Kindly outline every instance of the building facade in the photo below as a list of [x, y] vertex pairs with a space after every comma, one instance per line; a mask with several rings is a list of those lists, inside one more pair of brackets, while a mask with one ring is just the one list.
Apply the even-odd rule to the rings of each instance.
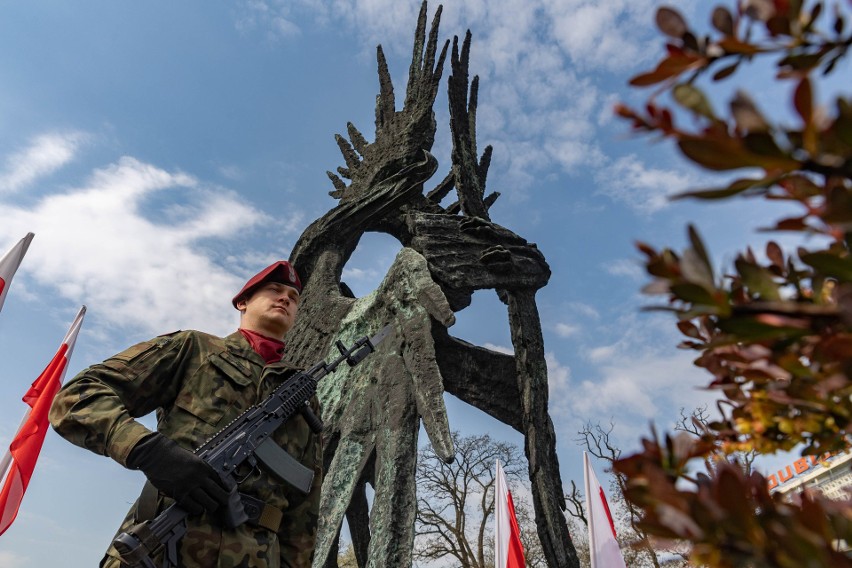
[[802, 457], [773, 473], [766, 476], [769, 490], [785, 495], [790, 495], [808, 489], [816, 489], [830, 499], [838, 500], [849, 497], [848, 491], [852, 490], [852, 453], [842, 453], [838, 454], [828, 454], [819, 457], [815, 456]]

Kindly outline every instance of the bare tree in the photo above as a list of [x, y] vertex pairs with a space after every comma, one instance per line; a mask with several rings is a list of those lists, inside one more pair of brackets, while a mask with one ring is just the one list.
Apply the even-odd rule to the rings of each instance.
[[[705, 466], [710, 473], [715, 472], [719, 461], [723, 460], [729, 463], [738, 465], [746, 476], [752, 475], [754, 461], [759, 454], [756, 450], [738, 451], [727, 453], [723, 450], [721, 443], [717, 443], [716, 450], [704, 457]], [[682, 407], [680, 411], [680, 419], [673, 429], [686, 432], [700, 438], [710, 436], [710, 422], [707, 407], [703, 406], [695, 409], [688, 417]]]
[[[675, 544], [652, 540], [640, 525], [642, 510], [624, 498], [627, 480], [624, 475], [612, 470], [612, 465], [621, 455], [621, 450], [614, 442], [611, 436], [614, 425], [611, 421], [606, 429], [599, 423], [594, 424], [588, 423], [580, 430], [575, 441], [586, 449], [591, 455], [608, 463], [606, 472], [611, 474], [610, 481], [610, 499], [613, 511], [620, 522], [619, 539], [627, 565], [632, 567], [651, 566], [658, 568], [662, 565], [671, 566], [688, 566], [684, 552]], [[584, 498], [572, 480], [572, 492], [565, 496], [568, 503], [567, 514], [574, 519], [575, 526], [582, 522], [584, 528], [588, 522], [585, 513]], [[695, 414], [700, 417], [704, 415], [698, 409]]]
[[[495, 461], [499, 460], [508, 480], [520, 484], [526, 469], [526, 462], [517, 446], [494, 440], [487, 435], [462, 437], [456, 431], [452, 435], [457, 457], [450, 464], [443, 461], [429, 445], [419, 451], [417, 469], [418, 505], [415, 529], [416, 539], [414, 558], [424, 563], [453, 557], [462, 568], [484, 568], [494, 565], [493, 536]], [[528, 568], [546, 567], [546, 560], [537, 537], [533, 515], [523, 491], [513, 491], [513, 499]]]
[[339, 568], [358, 568], [358, 564], [356, 558], [354, 546], [350, 543], [346, 548], [339, 553], [337, 557], [337, 564]]
[[[567, 520], [570, 533], [577, 552], [580, 568], [588, 568], [592, 565], [589, 552], [588, 531], [584, 511], [582, 505], [580, 505], [579, 513], [581, 513], [582, 519], [578, 518], [574, 513], [577, 512], [576, 508], [574, 512], [568, 511], [569, 516]], [[578, 494], [575, 485], [572, 489], [572, 494]], [[579, 494], [581, 501], [583, 494]]]

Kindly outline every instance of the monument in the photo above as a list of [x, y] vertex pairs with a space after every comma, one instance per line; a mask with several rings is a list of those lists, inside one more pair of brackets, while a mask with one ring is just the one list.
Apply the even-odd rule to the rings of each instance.
[[[488, 146], [479, 154], [476, 137], [478, 77], [469, 80], [470, 31], [459, 46], [458, 36], [438, 49], [439, 5], [427, 34], [427, 4], [422, 4], [417, 24], [411, 65], [402, 109], [397, 111], [395, 92], [381, 46], [377, 50], [379, 86], [375, 115], [375, 138], [370, 143], [352, 123], [348, 124], [347, 137], [336, 136], [346, 166], [329, 173], [337, 205], [310, 225], [300, 237], [290, 257], [304, 281], [299, 321], [288, 337], [288, 358], [295, 364], [308, 364], [330, 352], [338, 339], [346, 343], [391, 323], [394, 331], [362, 365], [340, 371], [319, 385], [327, 443], [320, 525], [314, 567], [335, 567], [342, 519], [347, 520], [359, 566], [411, 567], [416, 505], [415, 466], [421, 422], [438, 456], [450, 461], [454, 455], [443, 395], [445, 391], [524, 434], [538, 533], [550, 568], [580, 566], [563, 517], [564, 501], [552, 423], [548, 413], [548, 385], [541, 326], [535, 299], [536, 291], [547, 284], [551, 271], [538, 247], [490, 219], [489, 209], [500, 194], [485, 191], [492, 150]], [[505, 305], [515, 355], [500, 354], [450, 336], [455, 313], [470, 304], [474, 290], [493, 289]], [[363, 234], [377, 231], [397, 238], [402, 248], [379, 287], [366, 297], [354, 298], [340, 276]], [[446, 175], [430, 190], [426, 186], [440, 167], [431, 153], [437, 127], [433, 108], [449, 50], [448, 88], [453, 160]], [[367, 483], [375, 490], [372, 505], [368, 507]], [[442, 206], [454, 190], [457, 200]]]

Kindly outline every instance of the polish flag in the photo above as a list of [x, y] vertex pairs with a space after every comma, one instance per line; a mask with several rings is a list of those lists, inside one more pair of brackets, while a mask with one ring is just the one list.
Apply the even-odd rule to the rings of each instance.
[[77, 315], [55, 356], [25, 394], [23, 400], [30, 408], [11, 443], [10, 448], [0, 463], [0, 480], [5, 476], [0, 494], [0, 535], [2, 535], [15, 519], [25, 492], [33, 473], [48, 427], [48, 413], [55, 395], [62, 383], [86, 309], [84, 305]]
[[7, 293], [13, 277], [19, 266], [35, 234], [30, 232], [6, 253], [0, 260], [0, 308], [1, 310]]
[[603, 490], [599, 483], [591, 466], [587, 452], [584, 452], [584, 466], [590, 557], [591, 568], [626, 568], [616, 537], [614, 522]]
[[525, 568], [525, 562], [522, 544], [520, 538], [520, 533], [516, 517], [511, 493], [508, 488], [503, 470], [498, 459], [496, 463], [495, 500], [495, 568]]

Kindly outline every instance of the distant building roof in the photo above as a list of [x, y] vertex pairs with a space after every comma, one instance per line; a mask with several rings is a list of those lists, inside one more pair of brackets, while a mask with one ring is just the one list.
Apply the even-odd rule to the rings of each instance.
[[840, 499], [846, 497], [846, 490], [852, 487], [852, 452], [818, 458], [811, 456], [798, 459], [775, 473], [766, 476], [771, 490], [785, 495], [808, 488], [818, 489], [822, 494], [831, 499]]

